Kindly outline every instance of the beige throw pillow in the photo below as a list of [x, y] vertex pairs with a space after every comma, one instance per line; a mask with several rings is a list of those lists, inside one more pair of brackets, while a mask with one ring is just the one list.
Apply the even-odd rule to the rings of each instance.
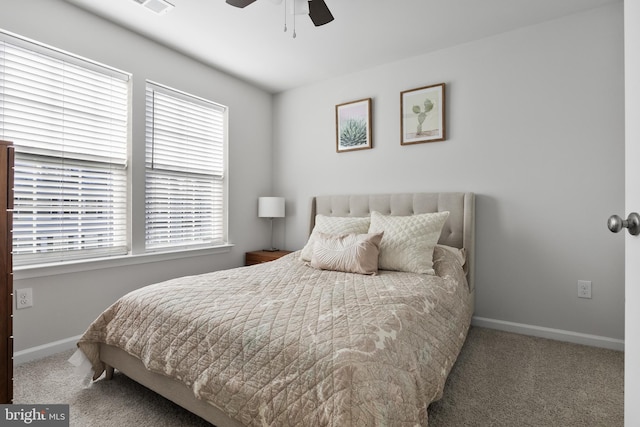
[[389, 216], [376, 212], [371, 212], [371, 224], [368, 233], [385, 233], [380, 245], [379, 269], [419, 273], [424, 274], [435, 274], [433, 267], [433, 251], [440, 237], [443, 226], [449, 215], [449, 211], [444, 212], [420, 214], [408, 216]]
[[331, 235], [323, 233], [317, 233], [313, 248], [310, 265], [315, 268], [361, 274], [375, 274], [378, 270], [378, 266], [379, 246], [384, 233], [368, 234], [359, 234]]
[[307, 262], [311, 260], [313, 249], [313, 244], [318, 233], [322, 233], [335, 235], [350, 234], [367, 234], [370, 223], [370, 217], [332, 217], [319, 214], [315, 218], [315, 225], [307, 243], [302, 250], [300, 255], [300, 259]]

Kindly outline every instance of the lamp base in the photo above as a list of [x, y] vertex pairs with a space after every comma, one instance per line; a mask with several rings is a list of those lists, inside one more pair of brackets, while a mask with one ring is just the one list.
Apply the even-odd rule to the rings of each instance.
[[276, 252], [280, 250], [277, 248], [270, 248], [268, 249], [263, 249], [263, 251], [270, 252]]

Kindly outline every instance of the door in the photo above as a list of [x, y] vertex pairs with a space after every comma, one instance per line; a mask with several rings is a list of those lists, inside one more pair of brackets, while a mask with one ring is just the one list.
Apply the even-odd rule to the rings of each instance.
[[[637, 160], [640, 159], [640, 0], [624, 0], [625, 83], [625, 208], [624, 217], [631, 212], [640, 212], [640, 165]], [[640, 236], [632, 236], [625, 232], [625, 394], [625, 427], [640, 426], [640, 259]]]

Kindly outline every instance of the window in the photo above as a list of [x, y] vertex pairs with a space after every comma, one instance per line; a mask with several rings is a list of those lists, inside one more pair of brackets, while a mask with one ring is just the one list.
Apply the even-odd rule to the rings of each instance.
[[0, 33], [0, 138], [13, 142], [16, 152], [13, 245], [15, 265], [28, 265], [126, 254], [128, 250], [127, 237], [127, 155], [129, 75], [43, 46]]
[[226, 237], [225, 145], [226, 141], [226, 108], [217, 104], [149, 82], [146, 91], [146, 195], [145, 199], [146, 219], [146, 247], [148, 251], [216, 245], [225, 243]]

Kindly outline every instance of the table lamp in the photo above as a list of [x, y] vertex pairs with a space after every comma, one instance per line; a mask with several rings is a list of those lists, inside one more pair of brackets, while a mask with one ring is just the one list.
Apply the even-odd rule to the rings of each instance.
[[276, 251], [279, 250], [273, 247], [273, 218], [278, 218], [285, 217], [285, 198], [281, 197], [259, 197], [258, 204], [258, 216], [262, 218], [269, 218], [271, 223], [271, 247], [266, 251]]

